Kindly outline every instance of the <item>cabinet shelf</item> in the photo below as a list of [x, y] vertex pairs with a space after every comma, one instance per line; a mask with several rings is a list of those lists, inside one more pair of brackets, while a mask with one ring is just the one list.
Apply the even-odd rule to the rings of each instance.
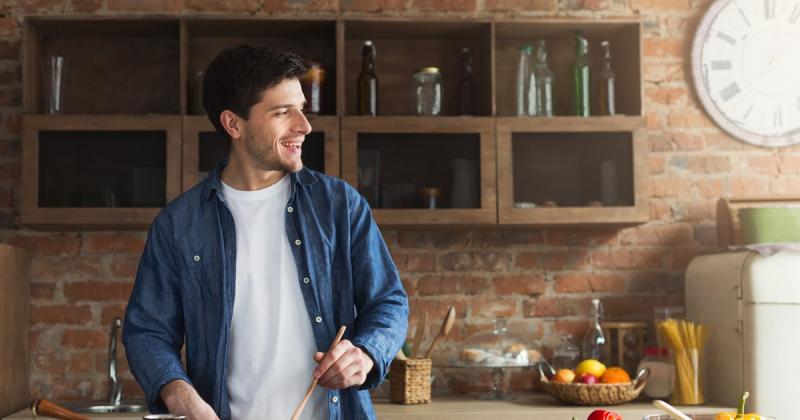
[[646, 146], [640, 132], [644, 123], [641, 117], [617, 117], [498, 118], [498, 172], [499, 224], [544, 226], [549, 225], [626, 225], [646, 222], [650, 216], [646, 194]]
[[[344, 179], [360, 190], [371, 204], [376, 220], [381, 226], [495, 224], [496, 220], [496, 168], [493, 118], [477, 117], [344, 117], [342, 124], [342, 174]], [[419, 197], [422, 188], [436, 188], [439, 192], [436, 209], [422, 208], [426, 202]]]
[[178, 195], [180, 184], [180, 143], [181, 121], [179, 116], [136, 116], [102, 115], [82, 116], [61, 115], [57, 116], [26, 116], [23, 123], [23, 165], [22, 198], [20, 219], [22, 224], [46, 228], [80, 227], [87, 228], [146, 228], [162, 206]]

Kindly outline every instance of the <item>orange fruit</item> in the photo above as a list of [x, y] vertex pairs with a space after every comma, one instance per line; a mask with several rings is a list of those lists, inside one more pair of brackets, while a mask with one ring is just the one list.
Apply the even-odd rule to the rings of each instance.
[[606, 370], [606, 366], [600, 362], [594, 359], [586, 359], [579, 363], [575, 370], [576, 377], [584, 373], [588, 373], [600, 379]]
[[553, 376], [552, 380], [556, 382], [567, 383], [572, 383], [574, 380], [576, 375], [572, 370], [568, 369], [561, 369]]
[[627, 383], [631, 381], [631, 379], [627, 372], [623, 369], [619, 367], [610, 367], [606, 369], [601, 378], [601, 383], [608, 384]]

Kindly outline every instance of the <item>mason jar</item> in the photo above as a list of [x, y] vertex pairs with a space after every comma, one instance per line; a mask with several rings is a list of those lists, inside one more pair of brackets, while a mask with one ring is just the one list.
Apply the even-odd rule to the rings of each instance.
[[414, 71], [412, 93], [414, 115], [435, 116], [441, 114], [442, 102], [442, 77], [438, 67], [425, 67]]

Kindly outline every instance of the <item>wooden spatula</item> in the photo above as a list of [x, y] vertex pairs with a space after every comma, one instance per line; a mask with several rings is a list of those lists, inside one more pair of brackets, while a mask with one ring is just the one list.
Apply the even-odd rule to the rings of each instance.
[[429, 358], [435, 346], [441, 338], [445, 336], [449, 333], [453, 326], [455, 319], [456, 311], [455, 313], [455, 308], [451, 306], [441, 326], [440, 330], [436, 336], [425, 354], [424, 358]]
[[424, 334], [427, 327], [427, 312], [423, 312], [417, 324], [413, 343], [413, 347], [411, 357], [414, 358], [418, 358], [422, 355], [421, 346], [422, 348]]
[[[318, 378], [314, 378], [311, 383], [303, 399], [295, 411], [290, 420], [297, 420], [300, 416], [311, 395], [318, 383]], [[329, 348], [328, 352], [330, 352], [339, 342], [343, 336], [347, 326], [342, 325], [339, 330], [337, 334]]]

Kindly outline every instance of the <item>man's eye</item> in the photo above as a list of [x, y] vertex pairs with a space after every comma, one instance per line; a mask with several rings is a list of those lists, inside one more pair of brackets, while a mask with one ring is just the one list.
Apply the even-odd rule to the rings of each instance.
[[285, 116], [289, 114], [290, 113], [286, 110], [282, 110], [277, 112], [277, 115], [281, 116]]

